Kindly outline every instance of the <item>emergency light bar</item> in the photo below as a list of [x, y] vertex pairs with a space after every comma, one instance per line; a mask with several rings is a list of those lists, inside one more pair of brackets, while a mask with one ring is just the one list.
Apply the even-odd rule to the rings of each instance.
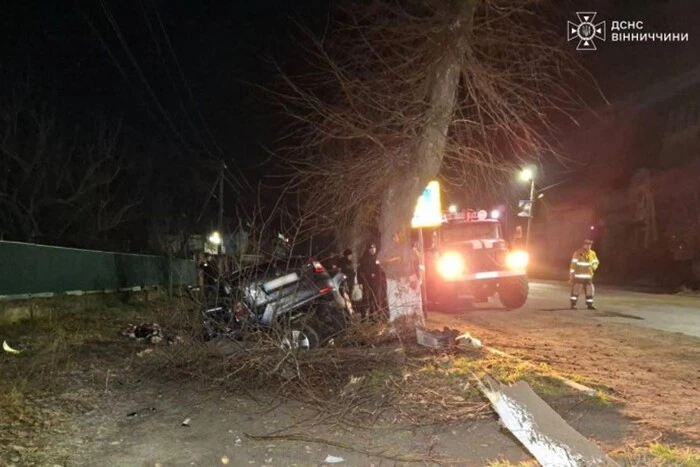
[[495, 220], [499, 219], [500, 215], [500, 211], [496, 210], [492, 211], [490, 216], [486, 210], [468, 210], [460, 212], [443, 212], [443, 224], [452, 221], [480, 221], [485, 220], [490, 218]]

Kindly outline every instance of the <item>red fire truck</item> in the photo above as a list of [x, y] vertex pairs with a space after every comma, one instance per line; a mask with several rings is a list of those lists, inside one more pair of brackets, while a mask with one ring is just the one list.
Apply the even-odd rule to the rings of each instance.
[[462, 301], [471, 303], [486, 302], [497, 295], [502, 305], [507, 309], [514, 309], [522, 307], [527, 299], [529, 288], [526, 270], [529, 257], [527, 252], [522, 250], [510, 250], [504, 238], [501, 225], [496, 210], [490, 215], [485, 210], [470, 211], [443, 214], [443, 224], [433, 229], [424, 229], [425, 247], [425, 279], [427, 299], [429, 303], [450, 306]]

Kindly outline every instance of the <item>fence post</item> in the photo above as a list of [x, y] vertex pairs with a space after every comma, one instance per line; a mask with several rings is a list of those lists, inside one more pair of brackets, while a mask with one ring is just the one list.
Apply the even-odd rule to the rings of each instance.
[[172, 298], [173, 294], [173, 274], [172, 255], [168, 254], [167, 258], [168, 282], [168, 298]]

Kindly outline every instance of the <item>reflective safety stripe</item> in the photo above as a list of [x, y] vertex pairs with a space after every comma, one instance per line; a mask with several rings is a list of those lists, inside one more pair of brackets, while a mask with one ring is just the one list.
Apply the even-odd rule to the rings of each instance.
[[592, 275], [588, 274], [575, 274], [574, 278], [585, 279], [591, 279], [592, 277]]
[[592, 299], [586, 299], [586, 303], [593, 303], [594, 300]]
[[577, 262], [578, 267], [579, 266], [586, 267], [591, 265], [591, 263], [589, 262]]
[[576, 296], [572, 296], [569, 298], [573, 301], [575, 301], [579, 298]]

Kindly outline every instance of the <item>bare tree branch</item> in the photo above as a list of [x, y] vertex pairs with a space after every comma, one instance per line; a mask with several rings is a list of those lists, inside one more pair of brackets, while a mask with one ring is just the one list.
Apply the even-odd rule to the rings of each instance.
[[495, 189], [511, 176], [516, 165], [549, 154], [559, 157], [547, 137], [553, 129], [551, 120], [556, 114], [567, 115], [583, 105], [568, 83], [585, 74], [565, 47], [566, 42], [548, 27], [543, 2], [532, 0], [490, 1], [362, 0], [342, 2], [321, 40], [299, 25], [304, 38], [298, 43], [307, 60], [303, 72], [280, 72], [280, 86], [270, 92], [291, 119], [285, 138], [278, 142], [280, 157], [294, 172], [287, 187], [302, 193], [306, 211], [320, 214], [316, 228], [342, 232], [364, 230], [375, 224], [380, 228], [385, 256], [406, 254], [407, 227], [417, 197], [430, 178], [440, 176], [471, 194]]
[[91, 246], [99, 244], [105, 233], [117, 228], [129, 219], [139, 201], [137, 194], [117, 188], [125, 165], [122, 149], [121, 124], [97, 120], [94, 131], [86, 132], [76, 129], [70, 133], [61, 127], [54, 111], [44, 104], [36, 104], [27, 94], [15, 93], [12, 97], [1, 102], [0, 138], [0, 151], [4, 156], [0, 162], [0, 222], [5, 237], [22, 241], [43, 241], [51, 243]]

